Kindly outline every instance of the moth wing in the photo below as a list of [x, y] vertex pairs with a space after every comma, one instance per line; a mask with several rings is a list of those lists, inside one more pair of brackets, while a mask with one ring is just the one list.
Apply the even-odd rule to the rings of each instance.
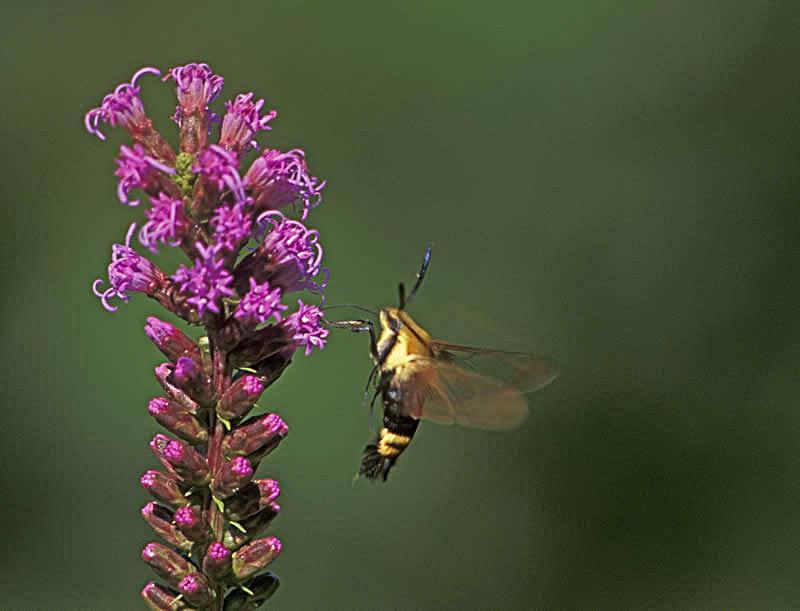
[[466, 346], [435, 339], [430, 346], [436, 358], [447, 361], [479, 374], [496, 379], [523, 394], [540, 390], [556, 379], [559, 374], [558, 370], [547, 358], [529, 353], [505, 351]]
[[495, 430], [507, 430], [519, 426], [527, 415], [527, 403], [518, 390], [499, 380], [439, 359], [418, 356], [408, 360], [406, 373], [410, 382], [407, 386], [411, 391], [403, 402], [405, 413], [410, 416], [443, 424], [457, 424], [468, 427]]

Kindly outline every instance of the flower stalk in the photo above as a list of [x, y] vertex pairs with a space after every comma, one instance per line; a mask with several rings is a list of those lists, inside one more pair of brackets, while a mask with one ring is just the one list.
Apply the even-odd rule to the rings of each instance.
[[[280, 377], [297, 352], [308, 355], [328, 341], [320, 307], [298, 300], [294, 312], [286, 294], [306, 290], [320, 294], [328, 282], [318, 232], [305, 226], [309, 210], [320, 203], [324, 182], [309, 174], [304, 151], [264, 149], [247, 171], [241, 168], [241, 156], [258, 145], [258, 133], [270, 130], [276, 115], [251, 93], [240, 94], [226, 104], [222, 117], [210, 109], [223, 88], [223, 79], [206, 64], [194, 63], [169, 69], [162, 80], [175, 82], [178, 105], [172, 118], [179, 128], [179, 152], [155, 129], [139, 96], [143, 76], [162, 73], [156, 68], [142, 68], [85, 115], [86, 130], [105, 141], [102, 124], [125, 129], [134, 142], [122, 146], [117, 160], [118, 200], [133, 210], [146, 200], [140, 231], [131, 223], [123, 243], [113, 245], [107, 280], [97, 279], [92, 288], [106, 310], [113, 312], [135, 292], [151, 298], [175, 317], [201, 329], [198, 341], [172, 323], [148, 316], [144, 333], [168, 360], [154, 369], [164, 395], [151, 399], [147, 412], [170, 434], [156, 434], [149, 445], [162, 468], [145, 471], [139, 483], [154, 498], [141, 509], [142, 518], [165, 543], [147, 543], [141, 557], [164, 583], [149, 582], [140, 594], [149, 609], [255, 609], [268, 600], [278, 587], [279, 579], [267, 570], [283, 549], [279, 539], [265, 533], [279, 512], [277, 481], [255, 476], [260, 464], [280, 443], [290, 430], [282, 418], [274, 413], [251, 415], [265, 390]], [[154, 256], [163, 248], [179, 248], [190, 260], [169, 275], [135, 248], [135, 239]]]

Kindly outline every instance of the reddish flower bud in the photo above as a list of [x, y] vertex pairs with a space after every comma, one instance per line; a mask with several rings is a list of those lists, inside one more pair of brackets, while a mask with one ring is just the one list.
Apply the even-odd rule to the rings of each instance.
[[255, 540], [233, 553], [232, 558], [232, 571], [235, 576], [240, 582], [254, 576], [265, 569], [279, 554], [281, 550], [281, 542], [275, 537], [270, 536], [262, 539]]
[[264, 389], [263, 384], [258, 377], [250, 375], [244, 375], [236, 380], [223, 394], [218, 403], [216, 408], [219, 415], [227, 420], [243, 417], [251, 410], [261, 395]]
[[205, 607], [211, 604], [215, 598], [215, 594], [209, 585], [207, 578], [200, 573], [194, 572], [184, 577], [177, 586], [179, 590], [186, 600], [190, 603], [201, 607]]
[[170, 437], [159, 433], [154, 436], [149, 445], [152, 451], [156, 457], [164, 467], [168, 474], [173, 478], [180, 478], [170, 462], [165, 457], [163, 453], [168, 444], [173, 441]]
[[254, 471], [252, 464], [248, 459], [241, 456], [235, 456], [233, 459], [223, 462], [218, 472], [214, 477], [211, 484], [211, 488], [214, 495], [218, 498], [223, 499], [228, 498], [248, 483], [252, 478]]
[[155, 368], [155, 375], [168, 397], [182, 406], [192, 413], [196, 413], [198, 406], [196, 402], [190, 398], [188, 394], [176, 386], [171, 381], [172, 377], [173, 367], [170, 363], [163, 363]]
[[172, 513], [166, 508], [154, 502], [150, 502], [142, 508], [141, 513], [143, 518], [160, 537], [170, 544], [183, 551], [189, 551], [192, 547], [192, 542], [181, 532], [176, 527], [172, 522], [173, 518]]
[[190, 608], [183, 603], [178, 592], [163, 587], [153, 582], [149, 582], [141, 591], [141, 596], [147, 607], [153, 611], [179, 611], [184, 610], [188, 611]]
[[142, 552], [142, 558], [154, 571], [159, 576], [166, 580], [172, 585], [176, 586], [186, 575], [197, 570], [191, 563], [176, 552], [164, 545], [157, 543], [149, 543], [144, 548]]
[[268, 414], [252, 418], [235, 428], [223, 441], [222, 450], [227, 457], [236, 455], [247, 456], [253, 461], [259, 461], [273, 450], [288, 433], [288, 427], [282, 419], [276, 414]]
[[241, 489], [225, 502], [225, 515], [232, 520], [239, 521], [250, 517], [266, 507], [278, 497], [280, 491], [277, 481], [269, 479], [257, 479]]
[[202, 367], [192, 359], [187, 357], [180, 357], [176, 363], [173, 372], [173, 380], [176, 385], [183, 390], [193, 399], [202, 404], [209, 403], [213, 397], [213, 389], [210, 378], [206, 374]]
[[149, 470], [144, 473], [140, 479], [141, 485], [158, 501], [174, 506], [182, 506], [188, 504], [188, 500], [181, 491], [175, 480], [155, 470]]
[[148, 317], [145, 327], [145, 331], [148, 337], [167, 358], [174, 363], [181, 357], [188, 357], [198, 363], [202, 363], [201, 351], [198, 345], [181, 331], [169, 323], [160, 320], [154, 317]]
[[165, 428], [188, 442], [195, 444], [203, 443], [208, 440], [208, 431], [194, 415], [181, 405], [162, 397], [156, 397], [148, 403], [148, 412]]
[[209, 482], [209, 471], [207, 461], [197, 450], [183, 442], [172, 440], [163, 448], [162, 456], [172, 467], [177, 474], [186, 482], [196, 485], [203, 485]]
[[250, 517], [237, 523], [240, 528], [233, 526], [229, 527], [226, 531], [223, 538], [224, 545], [231, 550], [237, 549], [249, 541], [263, 534], [267, 528], [278, 514], [280, 510], [280, 506], [274, 502], [268, 504], [266, 507]]
[[195, 506], [184, 506], [175, 511], [174, 518], [175, 523], [182, 533], [189, 539], [195, 542], [202, 543], [208, 541], [211, 535], [210, 529], [201, 509]]
[[225, 598], [225, 611], [253, 611], [261, 607], [276, 591], [280, 584], [279, 580], [276, 575], [270, 573], [266, 573], [256, 577], [245, 584], [249, 592], [239, 589], [235, 590]]
[[202, 566], [204, 572], [213, 579], [218, 580], [228, 574], [231, 569], [232, 555], [230, 550], [225, 547], [222, 543], [215, 541], [209, 545], [208, 549], [204, 558]]

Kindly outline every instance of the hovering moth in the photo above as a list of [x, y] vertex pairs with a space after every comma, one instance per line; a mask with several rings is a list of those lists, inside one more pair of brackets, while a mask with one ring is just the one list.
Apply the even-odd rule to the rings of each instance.
[[349, 329], [354, 332], [368, 332], [370, 337], [370, 353], [374, 364], [366, 388], [374, 384], [373, 402], [380, 395], [383, 409], [383, 425], [374, 440], [364, 448], [358, 475], [373, 480], [381, 478], [384, 482], [399, 457], [409, 446], [421, 420], [489, 430], [507, 430], [519, 426], [526, 417], [528, 408], [524, 394], [536, 391], [548, 385], [559, 373], [546, 359], [532, 354], [466, 346], [434, 338], [409, 315], [406, 308], [418, 291], [430, 263], [431, 250], [428, 246], [411, 292], [406, 296], [404, 284], [399, 285], [399, 306], [379, 309], [380, 333], [377, 337], [372, 320], [355, 320], [331, 322], [331, 326]]

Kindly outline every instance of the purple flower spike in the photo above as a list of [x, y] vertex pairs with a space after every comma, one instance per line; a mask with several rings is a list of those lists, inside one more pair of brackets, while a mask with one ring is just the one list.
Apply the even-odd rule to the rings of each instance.
[[281, 291], [279, 287], [272, 288], [267, 281], [259, 285], [255, 278], [249, 277], [250, 291], [242, 298], [234, 313], [234, 317], [247, 327], [253, 327], [272, 318], [277, 322], [281, 322], [281, 312], [289, 307], [281, 303]]
[[253, 194], [255, 210], [279, 209], [296, 202], [301, 202], [303, 206], [302, 220], [306, 218], [309, 209], [320, 204], [322, 199], [321, 192], [326, 183], [309, 174], [304, 151], [300, 149], [293, 149], [285, 153], [275, 149], [267, 149], [252, 163], [244, 179], [246, 186], [250, 188]]
[[214, 240], [224, 250], [232, 253], [237, 252], [243, 243], [250, 237], [252, 230], [252, 216], [245, 209], [245, 203], [240, 200], [230, 206], [221, 206], [216, 209], [210, 223], [214, 231]]
[[173, 280], [178, 283], [180, 291], [189, 296], [187, 302], [194, 306], [201, 317], [207, 312], [220, 313], [220, 305], [222, 298], [231, 296], [235, 293], [231, 287], [233, 277], [225, 267], [224, 259], [219, 255], [221, 249], [219, 245], [205, 247], [202, 243], [197, 243], [196, 248], [200, 256], [195, 261], [195, 265], [192, 269], [181, 265], [173, 276]]
[[158, 186], [158, 171], [168, 174], [175, 174], [175, 170], [146, 154], [144, 147], [140, 143], [135, 143], [132, 148], [124, 145], [120, 146], [120, 154], [116, 161], [118, 167], [114, 174], [119, 178], [117, 192], [120, 202], [129, 206], [138, 206], [140, 200], [128, 200], [128, 194], [132, 189], [139, 188], [149, 192], [155, 190]]
[[[328, 280], [318, 233], [301, 222], [320, 201], [325, 182], [310, 174], [303, 149], [268, 149], [256, 156], [245, 176], [240, 157], [255, 147], [260, 132], [268, 130], [277, 114], [251, 92], [227, 101], [223, 118], [211, 109], [225, 82], [208, 64], [195, 62], [171, 67], [161, 81], [176, 87], [177, 105], [173, 118], [178, 127], [177, 150], [155, 128], [140, 97], [140, 77], [160, 72], [154, 68], [142, 68], [85, 115], [86, 130], [105, 141], [105, 126], [124, 128], [133, 141], [120, 147], [114, 168], [118, 199], [128, 207], [138, 206], [144, 193], [144, 220], [130, 226], [123, 243], [113, 244], [107, 279], [97, 279], [92, 288], [106, 310], [113, 311], [133, 293], [143, 293], [182, 322], [199, 327], [197, 333], [186, 334], [174, 324], [148, 316], [144, 333], [167, 358], [153, 370], [164, 394], [147, 402], [148, 413], [171, 435], [155, 434], [149, 445], [160, 467], [146, 471], [138, 481], [152, 498], [140, 511], [144, 519], [164, 543], [148, 543], [141, 556], [164, 582], [147, 584], [141, 592], [142, 601], [152, 610], [207, 609], [256, 609], [278, 589], [278, 578], [264, 571], [281, 550], [281, 542], [267, 531], [279, 513], [277, 481], [256, 477], [260, 465], [287, 437], [288, 425], [275, 413], [250, 416], [263, 392], [280, 377], [302, 346], [307, 354], [325, 345], [328, 330], [321, 328], [321, 309], [302, 303], [295, 314], [281, 300], [288, 291], [322, 291]], [[168, 275], [141, 253], [162, 251], [167, 245], [190, 258]], [[219, 140], [212, 142], [212, 124], [220, 123]], [[287, 219], [281, 211], [288, 208], [300, 220]], [[130, 243], [138, 236], [141, 252]]]
[[157, 244], [161, 243], [173, 247], [179, 246], [186, 231], [190, 225], [183, 213], [183, 201], [169, 196], [164, 193], [159, 193], [159, 195], [151, 200], [152, 208], [144, 212], [148, 220], [141, 229], [139, 235], [140, 243], [154, 253], [158, 252]]
[[242, 181], [238, 171], [239, 162], [236, 154], [226, 150], [220, 146], [212, 144], [198, 155], [193, 171], [201, 176], [215, 189], [219, 192], [229, 189], [236, 201], [243, 202], [246, 200]]
[[258, 131], [271, 130], [270, 122], [276, 117], [277, 113], [273, 110], [260, 117], [261, 110], [264, 105], [264, 99], [253, 102], [253, 92], [237, 95], [233, 102], [226, 102], [226, 113], [223, 119], [220, 137], [220, 145], [238, 153], [251, 147], [257, 149], [257, 144], [253, 137]]
[[118, 308], [110, 304], [109, 299], [118, 298], [125, 302], [129, 300], [127, 291], [141, 292], [151, 296], [167, 282], [166, 276], [151, 262], [137, 253], [130, 245], [131, 238], [136, 226], [135, 222], [129, 227], [124, 244], [113, 244], [112, 249], [112, 260], [108, 268], [108, 277], [111, 286], [104, 290], [99, 289], [104, 280], [98, 278], [93, 284], [93, 292], [101, 301], [106, 310], [114, 313]]
[[300, 346], [305, 346], [305, 356], [310, 355], [314, 347], [320, 349], [324, 348], [329, 331], [321, 324], [323, 313], [318, 306], [310, 305], [305, 305], [302, 300], [298, 300], [298, 310], [289, 316], [285, 322], [286, 326], [292, 331], [294, 341]]
[[172, 119], [180, 126], [182, 117], [186, 115], [198, 112], [208, 112], [208, 106], [221, 92], [224, 82], [223, 77], [214, 74], [209, 65], [204, 63], [191, 63], [171, 68], [164, 77], [163, 80], [173, 79], [177, 85], [177, 95], [179, 104]]
[[134, 131], [140, 126], [148, 122], [139, 94], [140, 87], [136, 86], [136, 82], [143, 74], [162, 74], [158, 69], [151, 67], [144, 67], [134, 74], [130, 83], [124, 83], [118, 86], [112, 93], [105, 96], [100, 106], [87, 112], [85, 116], [85, 125], [88, 132], [95, 135], [101, 140], [105, 140], [105, 136], [98, 128], [101, 121], [113, 127], [119, 125], [130, 131]]

